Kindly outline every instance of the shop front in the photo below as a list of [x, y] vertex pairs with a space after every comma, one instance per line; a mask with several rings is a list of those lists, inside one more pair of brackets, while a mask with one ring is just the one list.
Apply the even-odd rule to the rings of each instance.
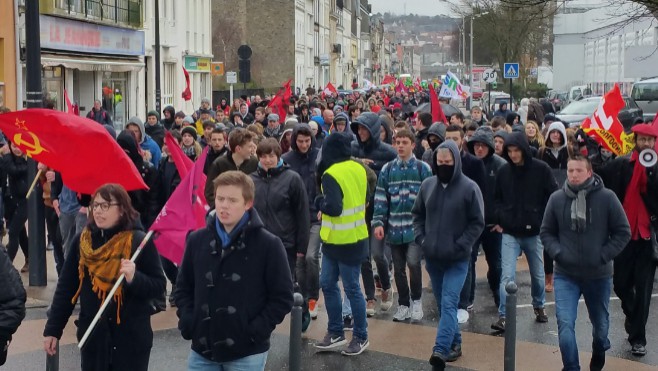
[[80, 116], [86, 116], [93, 107], [95, 99], [100, 101], [114, 123], [115, 128], [122, 129], [129, 117], [140, 112], [139, 99], [139, 73], [144, 67], [144, 32], [139, 30], [109, 26], [72, 19], [41, 15], [40, 20], [42, 54], [44, 103], [52, 105], [55, 109], [64, 110], [66, 106], [64, 96], [65, 92], [79, 111]]

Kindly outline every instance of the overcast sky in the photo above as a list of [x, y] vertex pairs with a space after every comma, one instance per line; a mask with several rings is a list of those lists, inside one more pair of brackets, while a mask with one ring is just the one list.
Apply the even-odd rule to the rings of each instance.
[[433, 16], [441, 14], [449, 14], [449, 5], [447, 2], [440, 0], [371, 0], [372, 9], [373, 13], [382, 13], [389, 12], [403, 15], [406, 3], [406, 13], [409, 14], [411, 13], [423, 15]]

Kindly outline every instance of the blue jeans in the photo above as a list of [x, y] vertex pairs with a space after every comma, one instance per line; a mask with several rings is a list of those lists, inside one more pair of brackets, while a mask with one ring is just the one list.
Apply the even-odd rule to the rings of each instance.
[[267, 359], [268, 352], [266, 352], [249, 356], [229, 362], [214, 362], [209, 360], [192, 350], [188, 358], [188, 371], [253, 371], [264, 370]]
[[522, 250], [525, 254], [528, 262], [531, 278], [531, 288], [532, 304], [534, 308], [544, 308], [545, 300], [545, 278], [543, 262], [543, 249], [538, 242], [538, 236], [524, 237], [517, 237], [503, 233], [502, 237], [501, 256], [501, 266], [502, 270], [501, 275], [499, 313], [500, 317], [505, 317], [506, 292], [505, 287], [508, 282], [515, 280], [517, 258]]
[[351, 306], [354, 323], [353, 334], [362, 339], [367, 339], [366, 304], [360, 285], [361, 264], [353, 265], [348, 265], [333, 259], [325, 254], [322, 258], [322, 266], [320, 279], [320, 283], [324, 297], [328, 316], [328, 332], [335, 336], [344, 335], [343, 325], [342, 306], [341, 294], [338, 285], [338, 278], [341, 277], [343, 288]]
[[433, 259], [426, 259], [426, 269], [430, 277], [437, 304], [440, 303], [440, 316], [435, 343], [433, 351], [438, 352], [444, 356], [448, 355], [452, 347], [457, 345], [461, 345], [462, 341], [461, 334], [457, 319], [457, 308], [461, 290], [463, 286], [468, 272], [469, 260], [454, 262], [446, 262]]
[[611, 348], [608, 337], [609, 323], [609, 313], [608, 309], [610, 298], [612, 279], [608, 278], [585, 280], [577, 280], [557, 273], [554, 277], [554, 285], [559, 343], [564, 371], [579, 371], [580, 369], [575, 331], [575, 324], [577, 316], [578, 302], [582, 294], [585, 301], [592, 327], [592, 353], [600, 354]]

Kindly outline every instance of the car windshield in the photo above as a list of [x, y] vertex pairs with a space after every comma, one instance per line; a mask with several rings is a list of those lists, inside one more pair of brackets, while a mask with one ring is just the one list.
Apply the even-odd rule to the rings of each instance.
[[571, 103], [558, 113], [560, 114], [569, 115], [590, 115], [594, 113], [600, 102], [600, 98], [595, 99], [591, 99], [579, 101], [575, 101]]
[[632, 98], [637, 101], [649, 101], [658, 100], [658, 83], [638, 83], [633, 86], [632, 93]]

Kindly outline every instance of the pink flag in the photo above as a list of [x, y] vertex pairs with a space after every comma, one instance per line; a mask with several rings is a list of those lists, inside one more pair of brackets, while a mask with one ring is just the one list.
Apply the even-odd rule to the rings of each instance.
[[165, 143], [172, 157], [177, 168], [181, 179], [185, 178], [185, 177], [192, 168], [194, 163], [190, 158], [185, 155], [180, 146], [172, 135], [168, 130], [165, 135]]
[[186, 237], [189, 232], [205, 226], [205, 216], [209, 208], [203, 193], [206, 180], [203, 170], [207, 154], [207, 147], [175, 190], [163, 208], [150, 229], [155, 232], [153, 241], [160, 254], [180, 266], [184, 254]]

